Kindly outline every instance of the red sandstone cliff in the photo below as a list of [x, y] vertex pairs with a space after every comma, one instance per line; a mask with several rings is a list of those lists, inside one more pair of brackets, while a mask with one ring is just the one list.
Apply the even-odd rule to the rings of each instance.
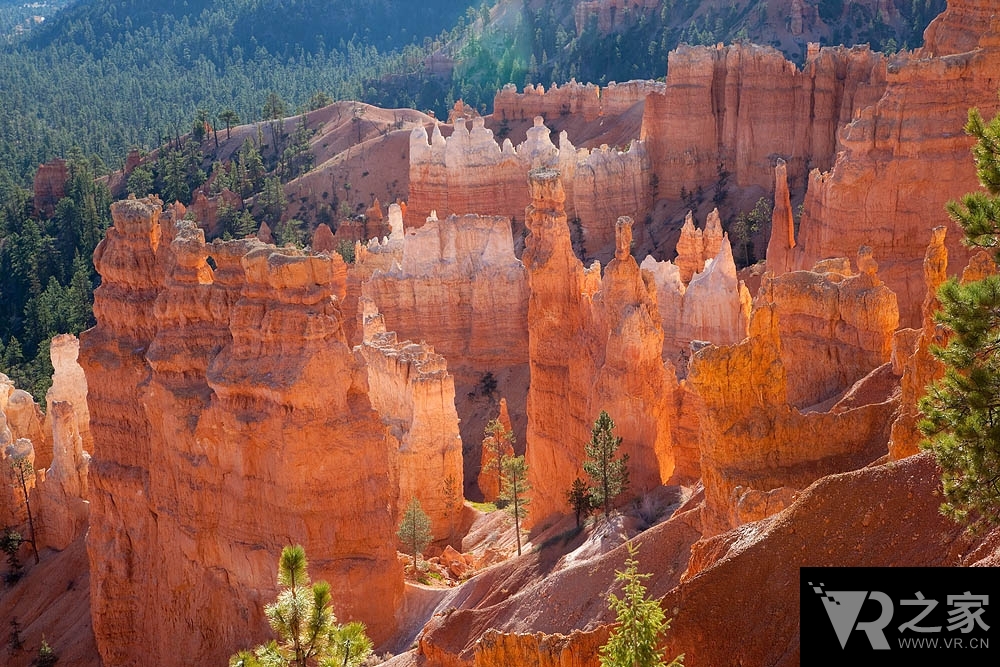
[[663, 335], [652, 279], [644, 276], [629, 253], [632, 220], [618, 219], [615, 257], [600, 278], [598, 264], [586, 271], [572, 251], [564, 207], [565, 195], [557, 171], [542, 169], [531, 172], [529, 179], [532, 201], [525, 214], [530, 233], [523, 256], [530, 290], [528, 309], [529, 361], [532, 379], [528, 397], [527, 461], [533, 492], [531, 523], [537, 523], [550, 514], [566, 512], [565, 492], [582, 472], [583, 450], [596, 416], [605, 409], [617, 423], [616, 434], [623, 438], [622, 452], [630, 454], [631, 493], [648, 491], [672, 476], [674, 464], [670, 443], [668, 377], [661, 358]]
[[[413, 476], [457, 474], [457, 439], [439, 441], [435, 435], [448, 424], [457, 435], [451, 386], [442, 361], [385, 343], [355, 354], [345, 343], [339, 297], [345, 289], [333, 259], [245, 240], [207, 244], [196, 224], [162, 213], [158, 199], [118, 201], [111, 209], [115, 223], [94, 257], [103, 282], [94, 299], [98, 325], [83, 336], [81, 358], [88, 377], [92, 434], [99, 446], [90, 474], [91, 525], [87, 546], [91, 563], [95, 637], [106, 665], [132, 664], [153, 653], [164, 664], [188, 664], [196, 658], [218, 660], [263, 637], [263, 603], [273, 596], [276, 557], [285, 543], [300, 542], [307, 548], [315, 577], [327, 579], [335, 587], [338, 618], [366, 620], [371, 635], [379, 642], [391, 636], [403, 586], [394, 540], [400, 494], [419, 485]], [[436, 506], [445, 491], [430, 489], [427, 498], [439, 526], [448, 521]], [[422, 445], [430, 440], [441, 453], [436, 468]]]
[[789, 178], [799, 192], [810, 167], [829, 168], [838, 150], [837, 132], [863, 108], [877, 101], [885, 87], [886, 65], [885, 57], [864, 47], [848, 49], [841, 47], [811, 50], [801, 71], [774, 48], [743, 44], [729, 46], [707, 47], [680, 46], [668, 56], [666, 90], [647, 96], [641, 139], [646, 142], [661, 196], [678, 200], [682, 186], [691, 192], [699, 185], [707, 188], [717, 180], [717, 166], [722, 163], [740, 187], [756, 186], [770, 192], [775, 157], [783, 157], [789, 165]]
[[828, 173], [811, 173], [799, 237], [798, 268], [808, 267], [822, 258], [842, 255], [863, 244], [871, 247], [882, 263], [880, 274], [899, 299], [901, 323], [912, 328], [919, 325], [925, 285], [912, 277], [920, 275], [926, 241], [932, 228], [943, 224], [953, 228], [946, 241], [955, 266], [963, 266], [969, 254], [960, 244], [961, 234], [943, 211], [945, 203], [979, 187], [969, 150], [973, 140], [962, 133], [969, 107], [976, 105], [987, 118], [1000, 110], [997, 100], [997, 78], [1000, 73], [1000, 24], [993, 3], [983, 0], [950, 0], [947, 10], [926, 29], [924, 49], [895, 57], [888, 65], [885, 93], [875, 104], [865, 109], [839, 134], [843, 150]]

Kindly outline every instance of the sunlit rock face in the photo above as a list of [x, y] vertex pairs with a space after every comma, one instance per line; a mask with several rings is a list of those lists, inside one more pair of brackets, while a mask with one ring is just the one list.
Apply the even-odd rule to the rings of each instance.
[[[421, 408], [405, 411], [400, 405], [451, 404], [447, 372], [428, 352], [403, 360], [391, 344], [370, 350], [372, 369], [362, 353], [350, 350], [344, 335], [338, 294], [344, 291], [342, 271], [331, 257], [272, 247], [253, 239], [207, 244], [195, 223], [177, 220], [155, 199], [118, 201], [111, 209], [115, 223], [94, 255], [103, 282], [94, 299], [98, 325], [81, 336], [81, 362], [88, 378], [92, 436], [100, 444], [90, 469], [91, 526], [88, 536], [95, 636], [105, 665], [135, 664], [151, 653], [162, 657], [161, 664], [188, 664], [199, 659], [222, 662], [236, 649], [266, 637], [263, 606], [275, 593], [276, 560], [284, 544], [303, 543], [311, 562], [311, 574], [334, 585], [338, 618], [364, 620], [377, 640], [391, 636], [403, 588], [394, 542], [403, 478], [416, 487], [421, 470], [401, 465], [420, 431]], [[391, 408], [378, 404], [368, 386], [372, 376], [398, 399]], [[457, 431], [454, 415], [441, 415]]]
[[810, 168], [830, 168], [838, 150], [838, 131], [861, 109], [877, 101], [885, 87], [886, 57], [865, 47], [811, 48], [801, 71], [773, 47], [741, 43], [728, 46], [680, 46], [669, 54], [665, 91], [647, 96], [641, 138], [646, 144], [657, 181], [659, 196], [679, 200], [682, 188], [692, 193], [698, 185], [707, 189], [718, 180], [720, 163], [740, 187], [758, 186], [770, 192], [776, 158], [788, 161], [789, 177], [800, 189]]
[[828, 173], [811, 172], [798, 242], [800, 248], [796, 268], [806, 268], [823, 258], [848, 254], [862, 244], [871, 247], [880, 261], [880, 276], [898, 296], [902, 326], [919, 327], [925, 288], [919, 278], [927, 241], [933, 228], [942, 225], [950, 228], [946, 241], [954, 268], [964, 266], [970, 254], [961, 244], [962, 233], [944, 211], [945, 203], [979, 187], [969, 150], [974, 140], [963, 133], [969, 107], [976, 105], [987, 119], [1000, 110], [996, 91], [1000, 67], [1000, 24], [995, 5], [985, 0], [950, 1], [947, 10], [927, 28], [924, 47], [913, 53], [895, 56], [888, 65], [885, 94], [874, 104], [865, 108], [839, 133], [843, 150]]
[[894, 296], [878, 279], [870, 252], [864, 248], [857, 257], [862, 271], [852, 275], [847, 259], [824, 263], [810, 272], [794, 272], [765, 279], [754, 306], [747, 338], [734, 346], [709, 346], [694, 354], [687, 380], [704, 404], [700, 419], [701, 470], [705, 488], [704, 526], [708, 536], [779, 511], [794, 499], [795, 493], [823, 475], [854, 469], [885, 454], [891, 422], [899, 404], [898, 383], [889, 363], [892, 339], [898, 320]]
[[623, 438], [621, 453], [629, 454], [632, 494], [648, 490], [670, 478], [674, 467], [669, 421], [672, 404], [667, 372], [662, 361], [663, 332], [656, 303], [656, 288], [649, 274], [644, 275], [630, 254], [632, 220], [622, 217], [616, 223], [616, 255], [600, 277], [598, 264], [586, 270], [572, 252], [564, 207], [565, 195], [558, 172], [541, 168], [529, 174], [532, 202], [525, 213], [530, 233], [523, 258], [529, 281], [529, 360], [532, 380], [528, 397], [527, 463], [534, 492], [531, 521], [538, 522], [551, 513], [567, 511], [565, 493], [576, 476], [583, 476], [584, 444], [589, 441], [594, 420], [603, 409], [616, 421], [616, 434]]
[[375, 304], [384, 319], [386, 328], [404, 339], [427, 343], [447, 360], [448, 371], [453, 375], [466, 461], [467, 488], [475, 485], [480, 449], [486, 423], [496, 414], [498, 396], [508, 400], [517, 441], [523, 443], [525, 428], [525, 404], [527, 393], [528, 337], [528, 286], [524, 265], [515, 257], [510, 222], [504, 217], [469, 215], [453, 216], [440, 220], [433, 216], [421, 227], [400, 231], [398, 242], [391, 238], [366, 245], [357, 264], [350, 269], [349, 284], [360, 283], [358, 290]]
[[530, 200], [523, 185], [528, 171], [542, 166], [560, 170], [566, 195], [564, 206], [568, 216], [579, 228], [586, 254], [590, 256], [610, 257], [614, 242], [614, 221], [619, 215], [644, 216], [652, 204], [649, 162], [644, 145], [636, 140], [625, 151], [603, 146], [590, 150], [575, 148], [564, 131], [555, 146], [541, 116], [536, 116], [524, 142], [515, 147], [508, 138], [498, 145], [491, 130], [485, 128], [483, 118], [473, 119], [471, 131], [465, 120], [459, 120], [446, 139], [436, 125], [429, 138], [425, 128], [414, 129], [410, 142], [410, 197], [407, 210], [408, 226], [419, 226], [434, 209], [440, 212], [505, 216], [514, 221], [515, 236], [524, 232], [524, 211]]

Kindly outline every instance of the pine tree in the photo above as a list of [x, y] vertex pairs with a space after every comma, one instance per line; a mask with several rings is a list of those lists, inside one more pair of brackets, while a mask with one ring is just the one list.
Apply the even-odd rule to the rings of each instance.
[[230, 658], [229, 667], [309, 667], [315, 665], [322, 667], [359, 667], [371, 652], [372, 646], [361, 623], [353, 622], [343, 626], [338, 625], [332, 610], [330, 588], [328, 582], [322, 581], [311, 584], [307, 570], [308, 564], [303, 547], [297, 545], [284, 547], [279, 560], [278, 583], [283, 587], [275, 602], [265, 607], [265, 613], [272, 628], [281, 640], [273, 640], [254, 649], [241, 651]]
[[616, 625], [605, 644], [599, 649], [601, 667], [678, 667], [682, 665], [683, 655], [679, 656], [668, 664], [664, 662], [664, 649], [660, 647], [662, 636], [669, 627], [669, 622], [658, 600], [646, 598], [647, 589], [643, 583], [651, 574], [638, 572], [637, 546], [627, 541], [628, 554], [625, 571], [616, 571], [616, 581], [623, 583], [623, 594], [621, 598], [612, 593], [608, 595], [609, 608], [616, 613]]
[[602, 410], [592, 429], [592, 437], [584, 450], [587, 458], [582, 467], [594, 483], [588, 488], [595, 507], [602, 507], [606, 517], [610, 515], [614, 500], [626, 491], [629, 483], [628, 474], [628, 455], [624, 454], [619, 458], [614, 458], [623, 439], [612, 434], [615, 424], [607, 412]]
[[577, 477], [572, 484], [570, 489], [566, 491], [566, 497], [568, 502], [575, 513], [576, 522], [576, 526], [579, 527], [582, 519], [594, 509], [593, 500], [586, 484], [581, 478]]
[[526, 517], [530, 499], [526, 494], [531, 489], [526, 477], [527, 467], [523, 456], [505, 456], [502, 461], [501, 493], [500, 497], [505, 503], [505, 510], [514, 518], [517, 549], [517, 554], [521, 556], [520, 520]]
[[[33, 457], [30, 447], [30, 442], [25, 439], [19, 439], [15, 444], [8, 446], [7, 455], [9, 459], [9, 464], [23, 495], [29, 528], [29, 540], [31, 544], [36, 565], [40, 560], [37, 545], [35, 528], [28, 489], [28, 482], [33, 479], [35, 472], [32, 462]], [[27, 443], [26, 447], [21, 443]]]
[[410, 502], [405, 512], [398, 531], [397, 536], [413, 559], [413, 572], [417, 572], [418, 557], [432, 540], [430, 521], [426, 514], [422, 509], [418, 500], [414, 497]]
[[225, 124], [227, 135], [227, 141], [231, 135], [231, 127], [240, 122], [240, 119], [237, 113], [231, 109], [227, 108], [218, 113], [218, 118]]
[[[942, 285], [938, 292], [941, 308], [934, 319], [952, 332], [947, 346], [930, 350], [945, 366], [944, 377], [930, 385], [919, 406], [926, 417], [919, 426], [926, 438], [922, 446], [933, 451], [942, 470], [942, 481], [945, 501], [941, 508], [943, 513], [974, 528], [1000, 523], [1000, 342], [1000, 275], [991, 275], [983, 279], [962, 284], [953, 278]], [[985, 190], [966, 194], [961, 201], [948, 203], [949, 215], [964, 229], [966, 245], [995, 249], [1000, 239], [1000, 116], [985, 124], [977, 109], [971, 109], [965, 131], [978, 139], [973, 152], [980, 182]], [[1000, 261], [1000, 251], [994, 250], [994, 261]]]
[[481, 468], [489, 481], [487, 485], [492, 485], [494, 480], [496, 484], [494, 489], [481, 489], [487, 501], [494, 500], [493, 490], [499, 491], [502, 477], [502, 463], [505, 456], [512, 455], [515, 438], [514, 433], [506, 428], [502, 421], [498, 418], [494, 418], [486, 424], [483, 444], [483, 455], [481, 463]]

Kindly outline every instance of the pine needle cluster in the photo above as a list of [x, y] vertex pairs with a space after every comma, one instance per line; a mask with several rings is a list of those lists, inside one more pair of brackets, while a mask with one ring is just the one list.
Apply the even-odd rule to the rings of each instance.
[[[1000, 523], [1000, 276], [991, 275], [979, 280], [962, 283], [953, 278], [942, 285], [938, 294], [942, 307], [934, 319], [951, 333], [946, 347], [933, 347], [930, 352], [946, 367], [944, 377], [930, 385], [919, 406], [925, 417], [919, 426], [926, 439], [921, 446], [933, 451], [942, 470], [942, 484], [945, 501], [941, 508], [944, 514], [975, 529]], [[977, 109], [971, 109], [965, 131], [977, 139], [973, 152], [979, 178], [984, 190], [966, 194], [960, 202], [950, 202], [947, 207], [951, 218], [963, 228], [964, 244], [993, 251], [995, 261], [1000, 261], [1000, 118], [985, 123]]]
[[284, 547], [279, 562], [278, 583], [283, 587], [275, 602], [265, 607], [265, 613], [272, 628], [279, 638], [250, 650], [242, 650], [230, 658], [229, 667], [359, 667], [372, 652], [372, 643], [365, 633], [365, 626], [357, 621], [339, 626], [333, 613], [330, 586], [326, 581], [311, 583], [307, 570], [308, 565], [303, 546], [296, 545]]

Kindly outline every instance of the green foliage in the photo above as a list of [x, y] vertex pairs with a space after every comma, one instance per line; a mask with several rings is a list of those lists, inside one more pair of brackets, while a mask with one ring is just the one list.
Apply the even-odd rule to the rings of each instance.
[[28, 452], [22, 453], [18, 452], [12, 453], [8, 450], [8, 463], [15, 476], [17, 486], [20, 488], [28, 521], [29, 533], [28, 541], [31, 543], [36, 565], [40, 559], [37, 547], [36, 534], [29, 493], [29, 481], [33, 479], [35, 471]]
[[371, 653], [372, 644], [365, 634], [364, 625], [355, 621], [346, 625], [338, 625], [332, 610], [329, 583], [322, 581], [311, 583], [308, 573], [308, 565], [304, 550], [300, 545], [284, 547], [279, 561], [278, 582], [282, 587], [275, 602], [265, 607], [265, 613], [272, 628], [279, 638], [250, 650], [239, 651], [230, 658], [229, 667], [305, 667], [315, 665], [322, 667], [359, 667]]
[[21, 564], [18, 557], [18, 552], [24, 540], [20, 533], [13, 528], [7, 527], [0, 536], [0, 550], [5, 553], [8, 566], [11, 569], [5, 579], [9, 581], [18, 579], [21, 567]]
[[527, 480], [527, 467], [523, 456], [504, 456], [502, 460], [500, 498], [505, 502], [505, 510], [514, 518], [517, 549], [517, 554], [521, 555], [520, 521], [527, 516], [527, 509], [530, 504], [530, 498], [526, 495], [531, 488]]
[[58, 655], [43, 636], [41, 642], [37, 655], [32, 664], [36, 667], [51, 667], [57, 663], [59, 659]]
[[587, 459], [583, 464], [583, 468], [592, 481], [589, 491], [595, 507], [601, 507], [606, 517], [610, 515], [614, 500], [627, 490], [629, 482], [628, 469], [628, 455], [624, 453], [621, 457], [615, 458], [622, 439], [613, 435], [614, 423], [606, 411], [602, 410], [592, 429], [592, 438], [585, 448]]
[[576, 520], [576, 526], [580, 527], [581, 519], [586, 517], [594, 508], [593, 499], [585, 481], [580, 478], [578, 476], [566, 492], [567, 501], [574, 511]]
[[292, 218], [287, 220], [278, 222], [274, 230], [274, 234], [275, 240], [278, 246], [291, 245], [300, 248], [305, 246], [307, 232], [306, 231], [304, 221]]
[[91, 312], [92, 293], [98, 277], [89, 259], [110, 222], [110, 195], [106, 186], [95, 181], [96, 172], [92, 161], [75, 151], [68, 161], [69, 180], [66, 186], [66, 196], [58, 202], [51, 217], [44, 218], [34, 213], [28, 192], [0, 177], [0, 274], [5, 275], [0, 287], [0, 370], [42, 402], [51, 381], [52, 368], [49, 357], [48, 340], [57, 333], [78, 333], [93, 324]]
[[489, 420], [485, 428], [482, 444], [483, 455], [481, 465], [481, 470], [486, 473], [488, 477], [496, 481], [496, 489], [501, 489], [503, 474], [503, 463], [504, 457], [513, 452], [513, 446], [515, 442], [515, 436], [512, 430], [508, 430], [499, 418]]
[[405, 512], [397, 533], [398, 540], [404, 545], [406, 552], [412, 556], [414, 574], [417, 570], [418, 557], [432, 541], [431, 525], [428, 517], [422, 509], [418, 500], [413, 496]]
[[154, 180], [153, 174], [150, 168], [144, 165], [140, 165], [134, 169], [127, 179], [127, 191], [139, 198], [143, 197], [152, 193]]
[[637, 547], [627, 541], [628, 554], [625, 571], [616, 571], [616, 580], [624, 585], [621, 599], [613, 593], [608, 595], [609, 608], [616, 613], [616, 625], [605, 644], [599, 649], [601, 667], [679, 667], [683, 661], [683, 655], [677, 657], [668, 664], [664, 660], [665, 649], [661, 647], [662, 636], [670, 626], [658, 600], [647, 599], [644, 581], [652, 575], [638, 572]]
[[355, 255], [356, 252], [355, 243], [347, 239], [339, 240], [335, 250], [343, 259], [348, 264], [353, 264], [356, 258]]
[[[945, 376], [929, 386], [919, 406], [926, 418], [918, 425], [927, 439], [921, 445], [934, 452], [942, 471], [942, 481], [945, 501], [941, 508], [943, 513], [973, 528], [980, 528], [1000, 523], [1000, 276], [993, 275], [963, 284], [953, 278], [942, 285], [937, 294], [942, 307], [934, 319], [951, 333], [946, 347], [932, 347], [931, 353], [944, 364]], [[965, 130], [978, 140], [973, 152], [978, 174], [985, 191], [967, 194], [960, 203], [949, 202], [949, 214], [964, 229], [966, 245], [993, 249], [995, 261], [1000, 260], [997, 243], [1000, 232], [1000, 116], [985, 124], [977, 109], [971, 109]]]
[[9, 654], [14, 655], [22, 651], [24, 647], [23, 641], [20, 636], [21, 627], [19, 622], [16, 617], [12, 617], [10, 621], [10, 627], [7, 645]]
[[757, 260], [753, 250], [753, 239], [759, 232], [770, 228], [773, 206], [771, 200], [761, 197], [755, 204], [752, 210], [748, 212], [741, 212], [731, 224], [728, 231], [733, 242], [733, 247], [736, 259], [742, 259], [742, 266], [748, 266]]

